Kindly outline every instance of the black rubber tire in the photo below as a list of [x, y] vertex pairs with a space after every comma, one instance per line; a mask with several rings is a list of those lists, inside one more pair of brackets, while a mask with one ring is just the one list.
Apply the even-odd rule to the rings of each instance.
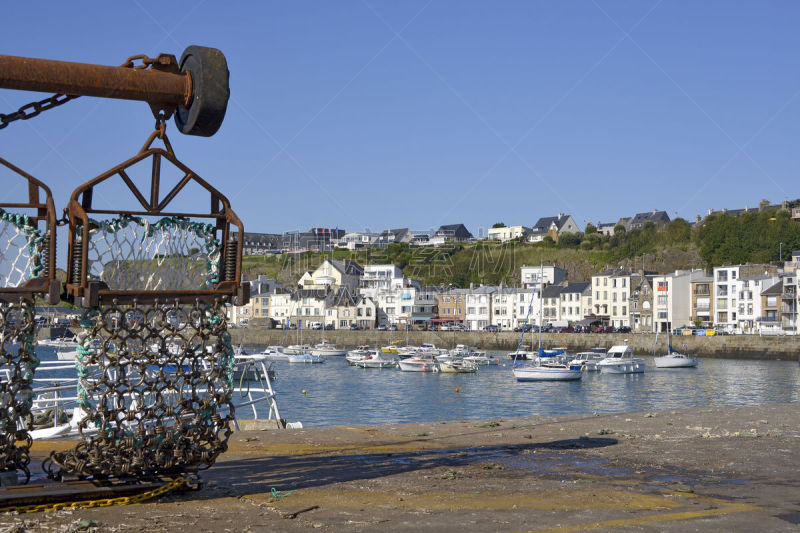
[[219, 49], [191, 45], [184, 51], [179, 62], [181, 72], [190, 71], [192, 79], [192, 94], [191, 101], [188, 107], [179, 106], [175, 113], [175, 122], [179, 130], [185, 134], [209, 137], [215, 134], [220, 127], [224, 119], [230, 94], [229, 83], [229, 73], [225, 57]]

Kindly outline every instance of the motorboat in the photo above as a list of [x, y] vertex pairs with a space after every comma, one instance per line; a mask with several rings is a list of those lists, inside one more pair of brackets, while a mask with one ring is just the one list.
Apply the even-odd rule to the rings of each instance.
[[473, 353], [473, 349], [469, 346], [461, 344], [457, 344], [454, 349], [450, 350], [450, 354], [454, 357], [465, 357], [470, 355]]
[[433, 343], [422, 343], [417, 350], [417, 354], [424, 355], [431, 355], [435, 356], [440, 355], [449, 355], [449, 351], [438, 349]]
[[352, 366], [355, 366], [357, 362], [371, 355], [372, 351], [368, 345], [360, 345], [359, 347], [353, 350], [348, 351], [345, 357], [348, 364]]
[[311, 354], [317, 356], [346, 356], [347, 350], [338, 348], [334, 345], [329, 344], [324, 341], [320, 343], [315, 345], [310, 351]]
[[41, 346], [45, 346], [57, 348], [74, 348], [78, 346], [79, 342], [78, 338], [75, 336], [70, 337], [58, 337], [54, 338], [42, 339], [37, 341], [37, 345]]
[[394, 368], [397, 364], [396, 359], [390, 357], [377, 350], [369, 350], [369, 353], [361, 359], [355, 362], [355, 366], [362, 368]]
[[387, 354], [392, 354], [397, 355], [398, 353], [398, 343], [401, 341], [395, 341], [395, 342], [389, 345], [381, 347], [381, 352]]
[[57, 360], [62, 361], [76, 361], [78, 357], [78, 350], [57, 350], [56, 354]]
[[434, 355], [417, 354], [419, 355], [407, 359], [403, 359], [398, 362], [400, 370], [407, 372], [439, 372], [439, 365], [438, 365]]
[[464, 357], [463, 360], [469, 362], [473, 363], [480, 366], [499, 365], [501, 359], [494, 357], [495, 358], [490, 357], [483, 351], [473, 351], [472, 354]]
[[608, 351], [605, 358], [596, 363], [598, 370], [602, 373], [611, 373], [620, 374], [641, 373], [645, 373], [645, 364], [644, 359], [634, 357], [633, 350], [626, 344], [612, 346]]
[[520, 350], [508, 353], [508, 357], [513, 360], [532, 360], [536, 358], [536, 353], [524, 350]]
[[282, 352], [283, 347], [277, 346], [269, 346], [259, 353], [263, 360], [272, 362], [279, 361], [288, 361], [289, 355]]
[[439, 371], [442, 373], [476, 373], [478, 368], [477, 364], [461, 359], [453, 359], [448, 361], [439, 361]]
[[304, 353], [300, 354], [289, 354], [287, 360], [290, 363], [320, 364], [325, 362], [325, 358], [321, 356], [316, 356], [309, 353]]
[[270, 381], [275, 381], [276, 375], [272, 367], [266, 368], [261, 363], [268, 361], [262, 353], [256, 354], [236, 354], [234, 357], [234, 371], [233, 376], [235, 380], [244, 381], [258, 381], [262, 379], [264, 370], [269, 372]]
[[396, 348], [398, 356], [402, 358], [408, 358], [412, 357], [416, 355], [419, 349], [420, 348], [416, 346], [407, 345], [405, 346], [399, 346]]
[[573, 358], [569, 362], [570, 365], [582, 365], [586, 371], [598, 371], [597, 363], [606, 357], [606, 350], [602, 348], [596, 348], [589, 351], [576, 353]]
[[308, 353], [310, 353], [311, 349], [310, 345], [301, 344], [297, 345], [289, 345], [283, 349], [283, 353], [290, 355], [298, 355]]

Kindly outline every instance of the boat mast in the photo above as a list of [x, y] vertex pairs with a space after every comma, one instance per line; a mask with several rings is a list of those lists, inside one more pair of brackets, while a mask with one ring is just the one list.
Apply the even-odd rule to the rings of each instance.
[[[541, 347], [542, 313], [543, 297], [543, 263], [540, 263], [540, 289], [539, 298], [540, 302], [539, 315], [538, 342], [538, 348], [540, 351]], [[540, 352], [537, 349], [537, 358]]]

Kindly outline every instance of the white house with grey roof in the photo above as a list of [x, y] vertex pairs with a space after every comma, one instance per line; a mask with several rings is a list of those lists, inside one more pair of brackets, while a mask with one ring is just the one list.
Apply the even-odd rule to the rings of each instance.
[[536, 224], [532, 227], [528, 238], [529, 242], [541, 242], [545, 237], [550, 236], [553, 240], [557, 242], [560, 235], [567, 233], [573, 233], [580, 234], [581, 230], [575, 222], [572, 216], [559, 213], [554, 217], [543, 217], [538, 220]]

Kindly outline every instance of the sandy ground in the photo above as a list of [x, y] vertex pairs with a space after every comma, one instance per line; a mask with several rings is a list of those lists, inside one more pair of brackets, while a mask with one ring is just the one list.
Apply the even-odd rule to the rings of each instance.
[[[533, 418], [287, 430], [267, 429], [236, 432], [231, 439], [230, 448], [211, 469], [201, 474], [205, 486], [199, 491], [172, 493], [143, 504], [16, 515], [0, 514], [0, 531], [185, 531], [189, 532], [370, 531], [797, 531], [800, 527], [800, 410], [797, 404], [770, 404], [761, 406], [576, 417]], [[65, 442], [35, 443], [32, 455], [42, 459], [49, 450], [71, 445]]]

